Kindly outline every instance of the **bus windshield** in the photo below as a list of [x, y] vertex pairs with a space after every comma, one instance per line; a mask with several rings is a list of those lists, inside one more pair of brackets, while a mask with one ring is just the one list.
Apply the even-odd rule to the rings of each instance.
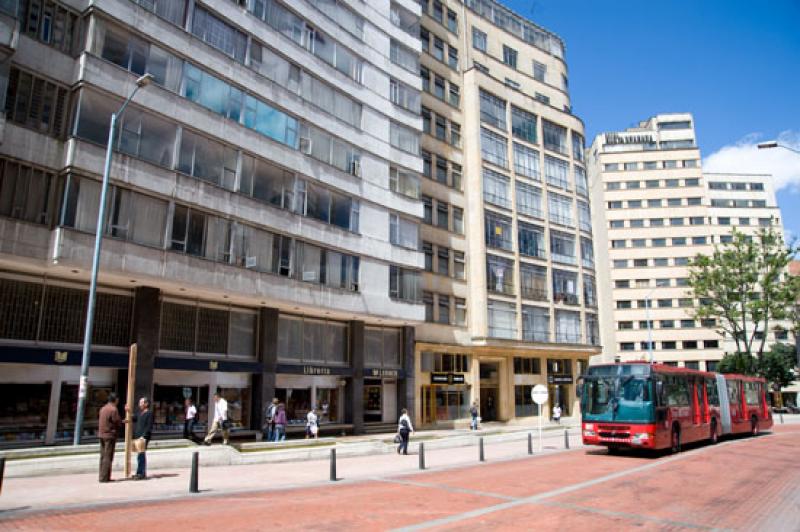
[[633, 375], [618, 376], [606, 375], [589, 375], [585, 378], [581, 404], [584, 420], [632, 422], [643, 422], [652, 420], [654, 415], [652, 381], [649, 377]]

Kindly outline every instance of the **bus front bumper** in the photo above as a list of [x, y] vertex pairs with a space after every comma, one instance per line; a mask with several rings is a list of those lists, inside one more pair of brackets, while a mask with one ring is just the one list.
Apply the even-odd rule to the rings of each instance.
[[596, 422], [583, 422], [582, 427], [582, 437], [584, 445], [596, 445], [643, 448], [655, 448], [656, 424], [632, 424]]

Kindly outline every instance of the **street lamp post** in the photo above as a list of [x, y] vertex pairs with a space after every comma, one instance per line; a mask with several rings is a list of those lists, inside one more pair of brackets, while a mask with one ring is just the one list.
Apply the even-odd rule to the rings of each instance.
[[793, 152], [800, 155], [800, 150], [795, 149], [780, 143], [776, 140], [768, 141], [757, 144], [758, 149], [763, 149], [782, 148]]
[[104, 169], [96, 229], [95, 241], [86, 322], [85, 326], [77, 410], [73, 438], [73, 445], [79, 445], [82, 433], [86, 401], [88, 390], [88, 376], [91, 352], [91, 342], [93, 331], [96, 296], [97, 281], [105, 217], [106, 198], [108, 187], [116, 125], [117, 120], [122, 114], [139, 89], [149, 84], [153, 78], [152, 74], [147, 73], [136, 80], [136, 86], [117, 112], [111, 115]]
[[651, 296], [655, 288], [653, 288], [645, 295], [646, 309], [646, 315], [648, 338], [648, 354], [649, 362], [653, 364], [653, 352], [652, 329], [652, 324], [650, 314], [651, 301]]

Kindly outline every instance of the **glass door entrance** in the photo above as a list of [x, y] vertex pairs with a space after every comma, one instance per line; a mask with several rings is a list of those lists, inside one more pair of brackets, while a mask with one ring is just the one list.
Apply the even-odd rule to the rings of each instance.
[[365, 380], [363, 396], [364, 422], [382, 422], [382, 386], [381, 381], [369, 381]]

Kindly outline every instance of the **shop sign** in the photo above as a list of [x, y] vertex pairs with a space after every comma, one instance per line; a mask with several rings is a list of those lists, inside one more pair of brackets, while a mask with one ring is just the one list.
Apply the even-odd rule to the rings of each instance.
[[431, 373], [431, 384], [465, 384], [465, 377], [463, 374], [445, 373]]
[[218, 368], [218, 361], [212, 360], [210, 361], [209, 362], [209, 369], [212, 371], [216, 371]]
[[57, 363], [64, 363], [67, 361], [68, 357], [68, 352], [66, 351], [55, 351], [54, 360]]
[[549, 375], [547, 377], [547, 382], [550, 384], [573, 384], [573, 376]]
[[380, 377], [397, 378], [403, 378], [402, 370], [396, 369], [373, 368], [369, 368], [364, 371], [365, 377], [382, 378]]
[[277, 368], [277, 373], [290, 374], [298, 374], [314, 376], [346, 375], [352, 375], [352, 370], [347, 367], [333, 367], [325, 366], [303, 365], [279, 364]]

